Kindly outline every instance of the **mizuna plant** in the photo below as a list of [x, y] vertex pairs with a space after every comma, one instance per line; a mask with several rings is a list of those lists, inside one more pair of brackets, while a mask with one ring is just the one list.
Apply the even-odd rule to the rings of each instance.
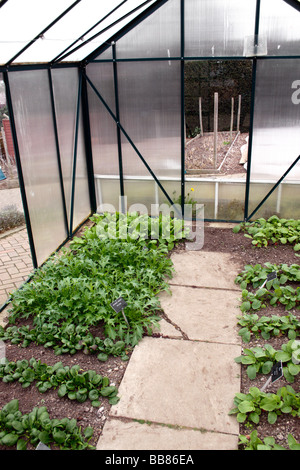
[[[148, 216], [113, 214], [106, 214], [102, 216], [95, 215], [92, 219], [95, 225], [85, 231], [82, 238], [75, 238], [67, 249], [49, 259], [35, 274], [31, 282], [12, 294], [11, 310], [9, 320], [10, 324], [16, 324], [19, 318], [32, 319], [33, 328], [15, 326], [0, 330], [0, 339], [13, 341], [25, 347], [32, 342], [53, 348], [56, 354], [69, 353], [74, 354], [80, 349], [93, 353], [98, 353], [99, 360], [105, 360], [109, 354], [120, 355], [126, 359], [126, 348], [135, 346], [145, 333], [151, 334], [153, 328], [159, 325], [160, 302], [157, 294], [164, 290], [169, 291], [169, 286], [166, 279], [173, 276], [174, 270], [172, 262], [167, 255], [177, 241], [184, 236], [183, 221], [161, 216], [154, 221]], [[122, 313], [115, 313], [109, 304], [121, 296], [128, 303], [125, 311], [130, 327], [125, 322]], [[104, 338], [92, 337], [91, 327], [101, 325], [105, 334]]]

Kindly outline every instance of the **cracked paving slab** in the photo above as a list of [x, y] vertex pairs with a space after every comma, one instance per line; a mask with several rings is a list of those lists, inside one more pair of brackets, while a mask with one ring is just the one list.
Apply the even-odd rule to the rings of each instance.
[[237, 320], [237, 315], [241, 312], [238, 310], [239, 298], [237, 291], [226, 290], [172, 286], [171, 290], [172, 296], [165, 292], [160, 295], [160, 302], [166, 316], [184, 332], [190, 340], [194, 340], [229, 343], [234, 344], [241, 344], [241, 339], [238, 335]]

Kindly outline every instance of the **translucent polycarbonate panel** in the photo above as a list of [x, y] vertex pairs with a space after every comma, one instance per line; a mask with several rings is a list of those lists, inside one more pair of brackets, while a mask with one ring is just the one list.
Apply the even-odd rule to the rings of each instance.
[[120, 191], [120, 184], [119, 177], [111, 178], [106, 178], [103, 176], [101, 177], [95, 174], [95, 184], [97, 207], [97, 212], [114, 212], [121, 211], [121, 206], [119, 197]]
[[176, 57], [180, 56], [180, 0], [170, 0], [160, 7], [149, 16], [137, 25], [117, 42], [117, 58], [134, 58], [147, 57], [151, 58], [160, 57]]
[[74, 0], [53, 0], [50, 2], [43, 2], [39, 0], [28, 0], [25, 2], [22, 0], [9, 0], [2, 6], [0, 15], [1, 19], [0, 38], [0, 63], [6, 63], [16, 55], [26, 45], [72, 4]]
[[38, 264], [40, 264], [65, 240], [67, 235], [64, 221], [61, 189], [60, 184], [51, 105], [48, 75], [47, 70], [35, 70], [9, 73], [9, 78], [15, 122], [27, 200]]
[[[256, 206], [267, 194], [270, 189], [284, 174], [300, 153], [300, 136], [299, 132], [300, 120], [300, 59], [271, 59], [267, 60], [259, 60], [257, 66], [254, 117], [251, 166], [251, 182], [256, 180], [264, 182], [259, 189], [260, 201], [257, 197], [258, 191], [258, 185], [251, 183], [250, 188], [249, 213], [254, 210]], [[300, 181], [300, 167], [298, 163], [285, 178], [285, 182]], [[270, 211], [277, 209], [272, 201], [273, 194], [263, 207], [266, 212], [269, 206]], [[298, 199], [296, 191], [294, 195]]]
[[[18, 61], [22, 62], [35, 61], [41, 62], [50, 61], [55, 58], [68, 47], [72, 45], [71, 50], [79, 45], [84, 41], [87, 40], [98, 31], [108, 26], [113, 19], [108, 15], [114, 8], [120, 4], [120, 0], [111, 0], [107, 2], [91, 0], [82, 0], [55, 24], [49, 30], [45, 32], [42, 38], [38, 40], [19, 57]], [[99, 39], [97, 42], [93, 42], [93, 48], [99, 47]], [[89, 32], [88, 31], [99, 21], [98, 27]], [[78, 50], [78, 57], [82, 58], [85, 56]]]
[[[257, 66], [254, 117], [251, 169], [251, 179], [278, 180], [300, 154], [300, 135], [299, 131], [300, 123], [300, 59], [271, 59], [267, 60], [259, 60]], [[286, 176], [286, 180], [300, 180], [300, 166], [298, 165]]]
[[[53, 69], [52, 76], [57, 126], [62, 169], [67, 212], [69, 222], [70, 220], [72, 181], [74, 158], [75, 134], [77, 106], [78, 99], [79, 73], [77, 68], [67, 68], [65, 69]], [[73, 219], [73, 229], [85, 218], [89, 215], [90, 208], [84, 142], [82, 117], [80, 111], [80, 118], [78, 130], [76, 169], [75, 196], [75, 209]]]
[[75, 125], [77, 104], [78, 86], [78, 69], [52, 69], [52, 77], [58, 135], [62, 170], [68, 220], [70, 220], [71, 191], [72, 181], [72, 169], [74, 148]]
[[[265, 183], [257, 180], [251, 183], [250, 188], [249, 203], [248, 216], [250, 216], [256, 209], [261, 202], [269, 191], [271, 190], [275, 183], [275, 181], [269, 183]], [[259, 209], [255, 212], [251, 218], [251, 221], [261, 217], [268, 218], [275, 214], [278, 214], [277, 208], [278, 194], [278, 189], [276, 189]]]
[[216, 219], [231, 221], [240, 221], [244, 220], [244, 212], [245, 190], [245, 183], [232, 182], [219, 182], [216, 192], [215, 216]]
[[[113, 36], [126, 26], [140, 14], [142, 13], [153, 4], [156, 0], [149, 1], [149, 3], [141, 2], [141, 0], [132, 0], [120, 1], [117, 2], [120, 7], [111, 14], [108, 18], [95, 28], [88, 34], [84, 36], [84, 39], [82, 47], [68, 56], [66, 60], [81, 60], [91, 54], [100, 46], [108, 42], [112, 36]], [[105, 2], [97, 0], [92, 0], [95, 2], [104, 7], [104, 5], [109, 4], [110, 9], [114, 11], [115, 2]], [[93, 23], [97, 22], [93, 14]]]
[[250, 35], [254, 38], [256, 4], [256, 0], [249, 0], [245, 1], [235, 0], [187, 0], [185, 3], [185, 56], [190, 57], [244, 56], [244, 45]]
[[[181, 98], [180, 63], [176, 61], [167, 62], [163, 61], [155, 61], [143, 62], [123, 63], [118, 63], [118, 76], [120, 112], [120, 121], [127, 134], [158, 179], [163, 176], [180, 176], [181, 166]], [[126, 137], [122, 133], [122, 149], [124, 176], [149, 176], [150, 173]]]
[[265, 37], [267, 42], [267, 51], [268, 55], [281, 56], [299, 55], [300, 45], [300, 12], [282, 0], [261, 0], [259, 30], [259, 37]]
[[[94, 174], [105, 175], [119, 175], [118, 151], [117, 142], [117, 130], [116, 123], [100, 100], [92, 87], [88, 83], [88, 91], [90, 122], [92, 147], [94, 170]], [[113, 72], [113, 67], [112, 63], [98, 63], [87, 65], [87, 75], [112, 111], [115, 115], [115, 96]]]
[[278, 192], [279, 192], [278, 203], [278, 211], [281, 216], [287, 218], [300, 219], [300, 211], [299, 196], [295, 197], [295, 195], [300, 195], [300, 184], [294, 184], [284, 183], [280, 185]]
[[[186, 178], [185, 187], [185, 196], [187, 200], [191, 198], [198, 204], [204, 204], [204, 217], [208, 219], [215, 219], [215, 204], [216, 186], [214, 181], [202, 180], [200, 179], [198, 180]], [[193, 191], [190, 189], [193, 188]]]
[[151, 205], [156, 203], [156, 199], [155, 184], [154, 180], [124, 180], [124, 188], [127, 199], [127, 211], [132, 212], [137, 211], [141, 213], [148, 212], [146, 213], [151, 214]]

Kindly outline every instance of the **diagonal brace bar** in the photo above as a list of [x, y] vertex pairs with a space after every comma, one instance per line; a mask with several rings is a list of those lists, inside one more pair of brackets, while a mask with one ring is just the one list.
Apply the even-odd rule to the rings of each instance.
[[265, 202], [274, 191], [279, 185], [287, 175], [298, 162], [300, 159], [300, 155], [299, 155], [292, 164], [277, 182], [271, 189], [261, 202], [258, 205], [254, 210], [245, 220], [246, 222], [250, 220], [251, 218]]

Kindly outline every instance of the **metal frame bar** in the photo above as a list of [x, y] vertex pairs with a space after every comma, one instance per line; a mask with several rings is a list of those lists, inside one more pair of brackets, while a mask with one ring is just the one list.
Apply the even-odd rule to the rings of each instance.
[[87, 83], [85, 77], [85, 67], [81, 68], [82, 84], [82, 103], [83, 123], [84, 133], [85, 149], [86, 161], [88, 178], [90, 201], [91, 209], [92, 213], [96, 212], [97, 207], [96, 198], [96, 194], [94, 176], [94, 171], [92, 150], [91, 139], [90, 124], [89, 111], [89, 107], [87, 91]]
[[119, 164], [120, 193], [122, 208], [122, 213], [125, 213], [124, 202], [123, 195], [124, 197], [124, 189], [123, 166], [122, 152], [121, 135], [121, 131], [119, 125], [118, 127], [118, 122], [120, 122], [119, 98], [118, 85], [118, 78], [116, 58], [116, 43], [112, 43], [113, 67], [114, 84], [115, 96], [115, 104], [117, 124], [116, 126], [117, 132], [118, 158]]
[[49, 69], [48, 72], [49, 83], [50, 93], [51, 105], [53, 122], [55, 139], [57, 155], [57, 158], [59, 174], [60, 185], [62, 198], [64, 218], [65, 226], [68, 238], [69, 238], [68, 219], [66, 205], [66, 201], [64, 188], [62, 168], [61, 162], [61, 158], [59, 142], [57, 124], [54, 95], [52, 78], [51, 69]]
[[[244, 214], [244, 218], [246, 221], [248, 217], [249, 203], [250, 188], [251, 174], [251, 162], [252, 158], [253, 138], [254, 121], [255, 103], [256, 81], [257, 63], [257, 59], [255, 56], [253, 59], [252, 80], [251, 101], [250, 117], [249, 140], [248, 147], [247, 170], [246, 180], [245, 197]], [[255, 30], [254, 31], [254, 51], [258, 42], [259, 29], [260, 9], [260, 0], [256, 0]]]
[[6, 92], [7, 104], [9, 112], [11, 125], [12, 134], [15, 153], [16, 163], [17, 167], [20, 186], [20, 189], [26, 224], [28, 236], [30, 249], [32, 258], [33, 266], [36, 269], [38, 266], [36, 252], [29, 211], [23, 174], [22, 166], [21, 162], [18, 142], [12, 101], [8, 75], [7, 70], [3, 75], [6, 88]]
[[284, 0], [285, 4], [286, 3], [297, 10], [300, 11], [300, 3], [298, 1], [294, 0]]
[[63, 17], [77, 5], [82, 0], [77, 0], [71, 5], [62, 13], [45, 28], [37, 35], [25, 46], [16, 54], [6, 63], [6, 66], [8, 66], [18, 57], [33, 44], [45, 33], [53, 26]]
[[186, 138], [185, 131], [185, 62], [184, 58], [185, 48], [185, 4], [184, 0], [181, 0], [180, 7], [180, 17], [181, 15], [180, 32], [181, 37], [180, 39], [181, 55], [181, 59], [180, 63], [181, 67], [181, 206], [182, 216], [184, 216], [185, 190], [185, 142]]
[[74, 147], [73, 158], [72, 181], [71, 195], [70, 216], [69, 234], [72, 236], [73, 232], [74, 205], [75, 199], [75, 190], [76, 174], [77, 154], [78, 136], [79, 120], [81, 101], [82, 78], [82, 73], [79, 72], [79, 80], [78, 87], [77, 104], [76, 119], [75, 126]]

